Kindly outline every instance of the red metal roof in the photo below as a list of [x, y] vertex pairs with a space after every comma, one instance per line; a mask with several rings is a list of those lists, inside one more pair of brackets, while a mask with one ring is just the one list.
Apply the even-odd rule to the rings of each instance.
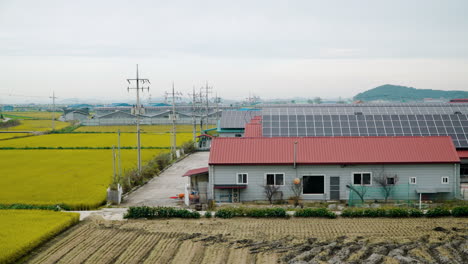
[[267, 138], [263, 137], [257, 138], [215, 138], [211, 145], [209, 164], [242, 164], [246, 165], [269, 164], [293, 164], [294, 154], [294, 142], [298, 142], [296, 164], [390, 164], [413, 163], [458, 163], [460, 160], [450, 137], [446, 136], [438, 137], [305, 137], [295, 138], [289, 137]]
[[261, 137], [263, 136], [262, 127], [261, 120], [262, 122], [262, 117], [260, 116], [256, 116], [251, 119], [250, 123], [245, 124], [244, 137]]
[[208, 167], [203, 167], [201, 168], [193, 169], [186, 172], [184, 174], [182, 177], [186, 176], [190, 176], [206, 173], [208, 173]]
[[458, 150], [457, 152], [459, 156], [460, 159], [468, 159], [468, 150]]
[[246, 124], [244, 132], [244, 137], [262, 137], [263, 133], [262, 132], [262, 124], [258, 123], [249, 123], [247, 124]]

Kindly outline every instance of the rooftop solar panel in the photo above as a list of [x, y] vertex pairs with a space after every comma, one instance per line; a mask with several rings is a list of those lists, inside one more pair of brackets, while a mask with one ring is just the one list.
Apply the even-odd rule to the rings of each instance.
[[468, 148], [468, 114], [376, 114], [372, 115], [364, 114], [338, 115], [334, 114], [320, 115], [301, 113], [294, 113], [281, 111], [276, 114], [263, 115], [263, 136], [268, 137], [327, 136], [448, 136], [452, 137], [454, 144], [457, 148]]
[[223, 129], [244, 129], [246, 123], [250, 122], [251, 119], [255, 116], [261, 115], [261, 112], [257, 110], [253, 111], [243, 110], [234, 110], [230, 111], [223, 111], [222, 114], [220, 121], [220, 127]]

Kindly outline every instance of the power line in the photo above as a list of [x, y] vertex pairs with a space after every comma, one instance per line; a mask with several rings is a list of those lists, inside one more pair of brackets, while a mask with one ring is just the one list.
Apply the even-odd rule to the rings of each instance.
[[149, 79], [145, 79], [139, 78], [139, 74], [138, 63], [136, 66], [136, 78], [134, 79], [127, 79], [127, 81], [130, 85], [133, 81], [136, 85], [136, 87], [127, 87], [128, 92], [131, 90], [136, 90], [136, 105], [133, 110], [136, 116], [137, 139], [137, 158], [138, 170], [138, 174], [141, 175], [141, 149], [140, 126], [140, 115], [144, 113], [142, 113], [142, 108], [140, 102], [139, 93], [141, 89], [142, 93], [146, 88], [149, 93], [149, 86], [146, 87], [142, 86], [140, 88], [140, 82], [143, 86], [146, 83], [150, 84], [150, 83]]
[[52, 130], [55, 130], [55, 99], [57, 99], [57, 97], [55, 97], [55, 93], [53, 90], [53, 94], [52, 97], [48, 97], [51, 98], [53, 103], [52, 116]]

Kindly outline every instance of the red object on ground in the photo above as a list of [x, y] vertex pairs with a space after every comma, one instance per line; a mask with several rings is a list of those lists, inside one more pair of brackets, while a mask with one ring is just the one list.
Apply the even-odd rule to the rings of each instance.
[[173, 196], [169, 198], [173, 199], [179, 199], [179, 197], [177, 196]]
[[447, 136], [427, 137], [407, 137], [312, 137], [242, 138], [214, 138], [211, 147], [209, 165], [218, 165], [239, 164], [250, 165], [273, 164], [294, 164], [294, 143], [297, 142], [296, 164], [407, 164], [430, 163], [459, 163], [460, 160], [451, 138]]
[[184, 173], [185, 174], [181, 176], [183, 177], [186, 176], [190, 176], [206, 173], [208, 173], [208, 167], [204, 167], [200, 168], [194, 169], [188, 171]]

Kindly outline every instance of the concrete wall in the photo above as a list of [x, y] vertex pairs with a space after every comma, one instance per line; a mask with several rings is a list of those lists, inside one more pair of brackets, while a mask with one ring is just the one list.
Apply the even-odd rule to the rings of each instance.
[[[345, 166], [335, 165], [323, 165], [319, 166], [307, 165], [298, 165], [296, 170], [292, 165], [286, 166], [282, 165], [262, 166], [230, 166], [222, 165], [210, 166], [210, 180], [208, 190], [208, 195], [209, 199], [213, 198], [218, 201], [224, 196], [229, 194], [230, 190], [213, 189], [214, 184], [237, 184], [236, 179], [238, 173], [248, 173], [248, 183], [246, 189], [242, 189], [240, 195], [241, 201], [265, 200], [263, 189], [266, 173], [284, 173], [285, 186], [280, 187], [284, 199], [288, 199], [292, 194], [289, 186], [295, 178], [302, 178], [302, 176], [325, 175], [325, 195], [311, 194], [301, 196], [306, 200], [318, 200], [329, 199], [330, 185], [330, 176], [336, 176], [340, 177], [340, 200], [346, 200], [349, 196], [349, 189], [345, 186], [352, 183], [354, 172], [371, 172], [373, 178], [383, 169], [385, 173], [396, 174], [399, 178], [398, 185], [404, 185], [409, 194], [409, 199], [418, 199], [419, 197], [415, 190], [426, 188], [445, 188], [450, 190], [450, 193], [442, 194], [439, 197], [447, 199], [453, 198], [454, 195], [459, 194], [460, 187], [459, 178], [459, 164], [434, 164], [388, 165], [383, 166], [373, 165], [349, 165]], [[417, 185], [409, 185], [409, 177], [417, 177]], [[449, 184], [442, 184], [442, 177], [449, 177]], [[382, 195], [381, 197], [368, 197], [368, 199], [383, 199]], [[379, 186], [374, 181], [372, 186]]]

